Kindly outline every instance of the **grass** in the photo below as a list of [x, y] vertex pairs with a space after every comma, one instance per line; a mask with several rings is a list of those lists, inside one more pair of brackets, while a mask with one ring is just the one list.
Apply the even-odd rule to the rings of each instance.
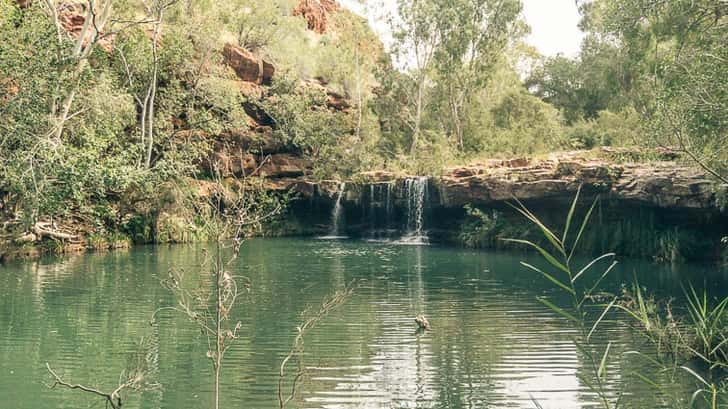
[[[688, 408], [697, 407], [698, 402], [711, 409], [719, 409], [728, 403], [728, 297], [721, 300], [711, 299], [706, 290], [700, 293], [691, 286], [684, 290], [686, 301], [686, 318], [680, 321], [673, 315], [671, 301], [661, 302], [645, 295], [638, 282], [621, 296], [613, 296], [607, 304], [594, 304], [594, 295], [599, 293], [600, 284], [616, 264], [614, 253], [604, 253], [579, 268], [572, 265], [573, 256], [583, 239], [598, 200], [592, 203], [578, 227], [573, 223], [581, 188], [578, 190], [560, 233], [549, 227], [517, 200], [514, 209], [528, 220], [543, 236], [539, 242], [522, 239], [507, 239], [508, 242], [532, 248], [542, 256], [548, 266], [542, 268], [523, 262], [523, 266], [540, 275], [570, 297], [571, 307], [563, 307], [544, 297], [537, 299], [570, 323], [578, 332], [572, 341], [585, 358], [584, 363], [591, 376], [578, 375], [579, 379], [598, 396], [601, 407], [605, 409], [618, 409], [621, 403], [621, 393], [609, 392], [607, 386], [607, 364], [612, 344], [610, 340], [604, 349], [592, 342], [594, 334], [599, 333], [599, 325], [612, 309], [624, 311], [640, 325], [639, 330], [658, 346], [658, 356], [654, 357], [634, 351], [629, 354], [645, 357], [660, 369], [661, 373], [675, 374], [680, 372], [689, 374], [698, 385], [689, 398]], [[596, 279], [589, 283], [584, 283], [586, 272], [608, 262]], [[667, 396], [671, 393], [646, 375], [636, 374], [642, 380]], [[685, 359], [698, 361], [708, 367], [704, 372], [685, 364]], [[674, 402], [674, 408], [684, 408], [684, 400], [677, 397]], [[587, 311], [597, 307], [602, 311], [596, 319]], [[534, 406], [541, 407], [534, 399]]]

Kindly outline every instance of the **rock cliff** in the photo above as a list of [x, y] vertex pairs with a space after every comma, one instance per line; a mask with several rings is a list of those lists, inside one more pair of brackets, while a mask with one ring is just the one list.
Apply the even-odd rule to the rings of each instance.
[[318, 33], [323, 34], [327, 32], [329, 25], [329, 15], [339, 10], [340, 8], [339, 4], [334, 0], [301, 0], [293, 11], [293, 16], [301, 16], [306, 19], [307, 23], [309, 29]]

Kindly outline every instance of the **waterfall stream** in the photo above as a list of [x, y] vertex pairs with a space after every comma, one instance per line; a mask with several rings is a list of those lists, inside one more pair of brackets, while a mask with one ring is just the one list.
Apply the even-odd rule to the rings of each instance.
[[339, 186], [337, 198], [334, 206], [332, 210], [331, 219], [331, 228], [328, 235], [320, 237], [318, 238], [323, 239], [335, 239], [348, 238], [340, 234], [340, 223], [342, 215], [342, 198], [345, 192], [346, 186], [346, 182], [341, 182]]
[[424, 226], [424, 212], [425, 202], [427, 195], [427, 189], [428, 181], [427, 177], [419, 177], [415, 178], [409, 178], [405, 180], [405, 189], [407, 204], [407, 228], [406, 233], [399, 242], [404, 244], [423, 245], [429, 242]]

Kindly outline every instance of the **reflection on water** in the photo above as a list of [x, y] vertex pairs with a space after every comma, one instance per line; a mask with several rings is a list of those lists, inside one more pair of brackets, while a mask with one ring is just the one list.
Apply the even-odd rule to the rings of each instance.
[[[398, 246], [382, 243], [288, 240], [255, 240], [245, 244], [236, 273], [249, 277], [254, 285], [239, 305], [243, 335], [228, 353], [224, 369], [224, 407], [276, 408], [277, 367], [290, 345], [301, 312], [356, 278], [359, 284], [354, 297], [311, 332], [305, 343], [307, 372], [296, 406], [306, 408], [533, 408], [532, 396], [546, 408], [579, 408], [596, 406], [596, 397], [578, 379], [587, 373], [583, 357], [570, 340], [574, 331], [559, 317], [535, 300], [536, 296], [548, 295], [558, 302], [565, 303], [543, 280], [524, 270], [517, 262], [525, 256], [416, 246]], [[98, 402], [71, 392], [46, 390], [45, 362], [50, 362], [67, 378], [107, 388], [113, 386], [140, 337], [145, 337], [151, 346], [152, 371], [165, 388], [134, 397], [125, 408], [209, 408], [211, 371], [202, 334], [182, 317], [164, 313], [150, 326], [149, 320], [154, 309], [174, 304], [172, 298], [158, 283], [170, 267], [185, 268], [195, 277], [209, 283], [209, 275], [195, 276], [195, 266], [201, 262], [200, 247], [141, 247], [128, 251], [0, 266], [0, 407], [37, 409], [98, 407]], [[630, 407], [661, 407], [662, 401], [634, 375], [636, 371], [660, 378], [645, 363], [621, 353], [644, 345], [625, 324], [609, 316], [597, 342], [613, 341], [608, 383], [611, 391], [626, 390], [625, 404]], [[686, 271], [697, 285], [706, 285], [719, 294], [726, 294], [726, 272], [703, 273], [694, 267], [625, 263], [607, 286], [615, 292], [637, 272], [642, 283], [667, 295], [680, 295], [680, 283]], [[422, 312], [432, 322], [432, 330], [417, 334], [413, 318]], [[688, 390], [694, 386], [687, 379], [672, 390]]]

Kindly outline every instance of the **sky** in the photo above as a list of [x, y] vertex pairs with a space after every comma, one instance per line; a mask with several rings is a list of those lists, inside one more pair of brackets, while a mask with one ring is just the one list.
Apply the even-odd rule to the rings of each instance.
[[532, 31], [526, 41], [537, 48], [543, 55], [554, 56], [560, 53], [570, 57], [577, 56], [584, 34], [577, 26], [580, 20], [580, 16], [574, 0], [523, 0], [524, 6], [523, 14]]
[[[577, 26], [580, 18], [575, 0], [522, 0], [524, 4], [523, 14], [532, 31], [526, 41], [537, 48], [542, 55], [554, 56], [560, 53], [570, 57], [576, 56], [584, 35]], [[372, 27], [382, 38], [386, 46], [390, 38], [387, 25], [382, 17], [387, 13], [395, 10], [396, 0], [383, 0], [380, 5], [373, 10], [364, 8], [357, 0], [338, 0], [342, 5], [361, 15], [367, 16]]]

